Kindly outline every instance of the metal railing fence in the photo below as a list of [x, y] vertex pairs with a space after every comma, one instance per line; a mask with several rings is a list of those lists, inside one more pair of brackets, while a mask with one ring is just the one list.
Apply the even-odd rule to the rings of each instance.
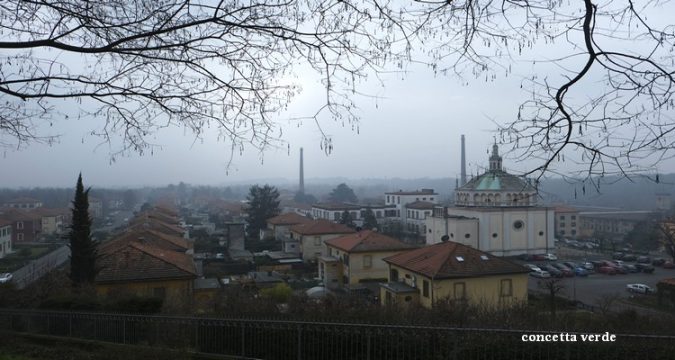
[[[0, 309], [0, 330], [123, 344], [150, 346], [184, 350], [195, 352], [272, 360], [301, 359], [362, 359], [366, 360], [389, 359], [493, 359], [593, 359], [675, 359], [675, 336], [658, 336], [617, 334], [614, 342], [599, 341], [595, 342], [583, 341], [580, 333], [562, 333], [522, 330], [485, 329], [316, 322], [211, 318], [178, 316], [110, 314], [98, 313], [38, 311]], [[562, 334], [567, 337], [558, 341], [531, 342], [523, 341], [523, 335], [553, 336]]]

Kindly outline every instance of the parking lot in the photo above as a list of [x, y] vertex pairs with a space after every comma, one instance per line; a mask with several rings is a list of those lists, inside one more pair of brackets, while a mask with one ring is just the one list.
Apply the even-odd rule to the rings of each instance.
[[[612, 275], [608, 275], [600, 273], [592, 273], [585, 277], [578, 276], [561, 278], [561, 282], [565, 288], [560, 292], [560, 296], [583, 302], [584, 304], [596, 306], [603, 297], [611, 297], [615, 295], [621, 298], [627, 298], [633, 296], [652, 296], [650, 295], [634, 294], [626, 290], [626, 285], [636, 283], [645, 284], [656, 290], [656, 284], [662, 279], [675, 277], [675, 269], [666, 269], [655, 265], [655, 269], [653, 273], [633, 273]], [[611, 260], [611, 256], [596, 254], [591, 254], [585, 253], [583, 257], [572, 256], [565, 258], [560, 258], [555, 261], [530, 261], [526, 263], [537, 265], [549, 263], [558, 263], [568, 261], [579, 262], [583, 260], [591, 261], [594, 260]], [[541, 282], [546, 280], [539, 279], [534, 277], [530, 277], [529, 284], [530, 290], [537, 291], [542, 291]], [[634, 262], [626, 262], [629, 264], [634, 264]], [[621, 306], [625, 306], [624, 302]]]

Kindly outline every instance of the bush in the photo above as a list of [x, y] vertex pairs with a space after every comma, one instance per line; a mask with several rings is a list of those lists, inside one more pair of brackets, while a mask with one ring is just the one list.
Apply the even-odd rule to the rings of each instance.
[[264, 289], [259, 292], [263, 298], [269, 299], [277, 303], [287, 303], [291, 296], [293, 291], [290, 286], [285, 283], [280, 283], [272, 288]]

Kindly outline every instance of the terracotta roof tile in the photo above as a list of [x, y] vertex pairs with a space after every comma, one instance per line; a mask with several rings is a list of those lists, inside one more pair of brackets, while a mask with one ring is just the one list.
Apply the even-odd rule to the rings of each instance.
[[475, 249], [465, 245], [448, 241], [394, 255], [383, 259], [389, 263], [429, 277], [438, 279], [472, 277], [488, 275], [519, 273], [529, 273], [528, 269], [504, 259]]
[[267, 219], [267, 223], [274, 225], [292, 225], [308, 223], [313, 220], [307, 217], [296, 213], [292, 212], [283, 214]]
[[105, 252], [109, 249], [113, 249], [119, 247], [121, 243], [126, 244], [132, 242], [150, 244], [159, 248], [169, 250], [183, 252], [187, 251], [190, 247], [190, 243], [182, 237], [174, 236], [166, 234], [150, 229], [145, 229], [140, 227], [136, 227], [118, 235], [112, 239], [106, 242], [101, 245], [101, 251]]
[[327, 245], [334, 247], [347, 252], [359, 252], [386, 251], [407, 250], [414, 247], [399, 240], [380, 233], [375, 232], [371, 230], [365, 230], [357, 233], [346, 235], [325, 241]]
[[100, 283], [171, 279], [194, 279], [196, 275], [195, 267], [191, 256], [173, 251], [160, 249], [152, 246], [131, 242], [117, 248], [111, 252], [101, 254], [98, 263], [100, 270], [95, 280]]
[[167, 223], [156, 218], [143, 215], [131, 220], [129, 228], [135, 228], [139, 227], [153, 229], [170, 235], [174, 235], [181, 236], [185, 233], [184, 229], [176, 225]]
[[355, 232], [355, 230], [348, 227], [342, 224], [335, 223], [324, 219], [320, 219], [314, 220], [308, 223], [295, 225], [290, 228], [291, 231], [303, 235], [311, 235], [334, 234], [346, 234]]
[[4, 219], [12, 222], [21, 221], [34, 221], [39, 220], [42, 218], [37, 214], [20, 209], [12, 208], [9, 208], [0, 210], [0, 218], [4, 218]]

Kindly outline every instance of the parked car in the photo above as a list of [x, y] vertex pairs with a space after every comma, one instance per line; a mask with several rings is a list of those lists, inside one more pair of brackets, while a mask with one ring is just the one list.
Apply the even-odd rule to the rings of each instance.
[[594, 267], [594, 269], [597, 269], [603, 266], [606, 266], [604, 260], [595, 260], [591, 262]]
[[553, 254], [549, 253], [548, 253], [544, 255], [545, 260], [555, 261], [558, 260], [557, 256]]
[[611, 262], [617, 266], [621, 266], [625, 265], [625, 262], [621, 260], [615, 260]]
[[577, 277], [578, 276], [584, 277], [589, 275], [589, 271], [582, 267], [575, 267], [574, 269], [573, 267], [574, 273]]
[[673, 262], [669, 261], [665, 261], [662, 265], [663, 268], [667, 269], [671, 269], [675, 268], [675, 264]]
[[533, 254], [532, 256], [531, 254], [530, 260], [538, 261], [542, 261], [546, 260], [545, 256], [540, 254]]
[[614, 267], [610, 266], [602, 266], [597, 269], [598, 274], [599, 273], [603, 273], [609, 275], [616, 275], [617, 273], [616, 269]]
[[557, 277], [559, 278], [564, 276], [564, 274], [558, 269], [550, 264], [540, 267], [543, 268], [541, 269], [546, 271], [553, 277]]
[[651, 259], [649, 257], [645, 256], [639, 256], [636, 261], [639, 263], [644, 263], [646, 264], [651, 263]]
[[551, 276], [552, 275], [548, 272], [543, 270], [536, 270], [529, 273], [530, 276], [538, 278], [550, 278]]
[[625, 254], [622, 260], [627, 261], [635, 261], [639, 258], [636, 255], [632, 254]]
[[574, 275], [574, 271], [568, 267], [561, 263], [553, 263], [552, 265], [559, 270], [560, 270], [565, 277], [573, 277]]
[[635, 266], [638, 270], [643, 272], [646, 273], [653, 273], [655, 269], [654, 266], [653, 266], [649, 264], [645, 264], [637, 263]]
[[595, 269], [594, 265], [590, 262], [584, 262], [580, 265], [584, 268], [589, 271], [593, 271]]
[[655, 292], [652, 288], [644, 284], [627, 284], [626, 287], [627, 291], [635, 293], [648, 294]]
[[612, 259], [619, 260], [623, 259], [623, 258], [625, 254], [622, 252], [616, 252], [612, 254]]
[[579, 266], [579, 265], [574, 262], [570, 261], [565, 261], [567, 262], [563, 262], [563, 264], [571, 269], [574, 269]]
[[535, 265], [531, 264], [525, 264], [522, 266], [524, 266], [532, 271], [542, 271], [542, 269]]
[[4, 273], [0, 274], [0, 283], [7, 283], [11, 281], [13, 277], [14, 276], [10, 273]]
[[621, 267], [624, 269], [629, 273], [635, 273], [640, 272], [640, 268], [639, 270], [635, 265], [629, 264], [625, 264]]
[[666, 260], [662, 258], [656, 258], [652, 261], [652, 265], [657, 266], [662, 266], [665, 262]]

